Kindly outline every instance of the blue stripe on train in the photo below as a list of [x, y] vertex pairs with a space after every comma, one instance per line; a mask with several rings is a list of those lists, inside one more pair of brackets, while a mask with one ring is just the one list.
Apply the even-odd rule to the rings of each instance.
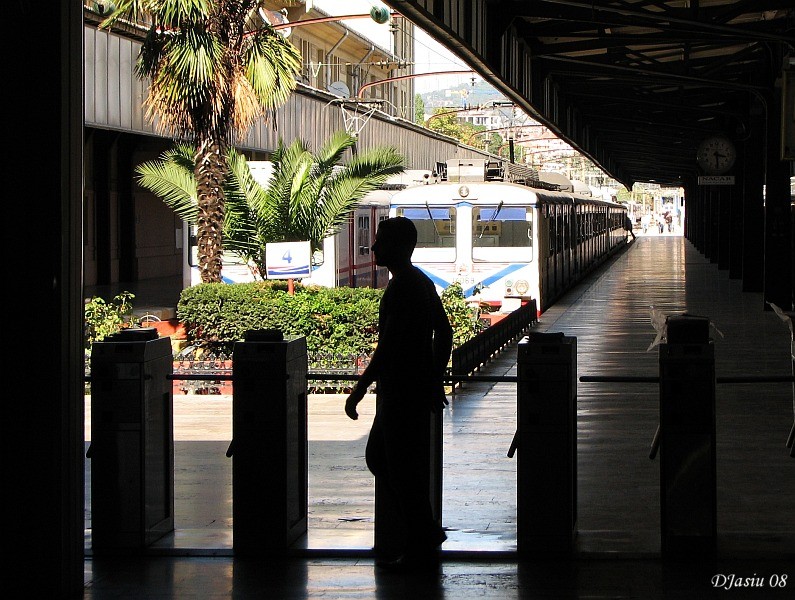
[[[509, 265], [503, 269], [487, 277], [469, 288], [463, 290], [464, 297], [466, 298], [472, 295], [478, 285], [487, 286], [526, 266], [527, 265], [523, 263]], [[421, 267], [417, 267], [424, 273], [439, 287], [446, 289], [451, 283]]]
[[[510, 264], [505, 268], [487, 277], [480, 282], [483, 286], [487, 286], [512, 273], [526, 266], [526, 263]], [[474, 292], [478, 284], [475, 285], [465, 290], [464, 291], [464, 296], [467, 297], [471, 296]]]

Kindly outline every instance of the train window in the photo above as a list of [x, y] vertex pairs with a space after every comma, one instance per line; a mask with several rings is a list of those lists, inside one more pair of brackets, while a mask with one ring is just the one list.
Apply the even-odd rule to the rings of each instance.
[[357, 219], [357, 229], [358, 249], [358, 253], [360, 256], [369, 255], [371, 243], [370, 242], [370, 216], [359, 216]]
[[532, 211], [529, 207], [519, 206], [507, 206], [501, 204], [497, 205], [474, 207], [472, 213], [472, 236], [474, 248], [483, 247], [527, 247], [532, 246]]
[[455, 225], [456, 211], [455, 207], [425, 207], [397, 207], [396, 214], [411, 219], [416, 226], [418, 235], [416, 248], [455, 248]]

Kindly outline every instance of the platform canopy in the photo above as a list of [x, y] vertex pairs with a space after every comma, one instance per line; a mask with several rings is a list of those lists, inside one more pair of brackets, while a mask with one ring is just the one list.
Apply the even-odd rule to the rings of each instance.
[[698, 146], [713, 135], [729, 136], [737, 145], [747, 139], [752, 128], [780, 124], [781, 81], [785, 69], [795, 69], [795, 2], [791, 0], [457, 0], [390, 0], [386, 3], [426, 30], [531, 116], [535, 117], [625, 185], [641, 180], [673, 185], [699, 174], [696, 158]]

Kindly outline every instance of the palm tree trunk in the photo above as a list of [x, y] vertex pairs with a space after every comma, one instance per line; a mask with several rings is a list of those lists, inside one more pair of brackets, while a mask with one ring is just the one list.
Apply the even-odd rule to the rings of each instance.
[[197, 256], [202, 283], [221, 283], [223, 242], [222, 235], [225, 208], [224, 204], [223, 185], [226, 174], [226, 165], [225, 161], [226, 151], [225, 144], [215, 139], [201, 140], [197, 147], [195, 174], [197, 185], [198, 204], [197, 227]]

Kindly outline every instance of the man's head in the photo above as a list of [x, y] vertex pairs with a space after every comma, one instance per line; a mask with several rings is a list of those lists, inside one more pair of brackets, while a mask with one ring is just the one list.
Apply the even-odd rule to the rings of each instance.
[[417, 241], [417, 229], [410, 219], [403, 217], [395, 217], [384, 220], [380, 223], [377, 230], [375, 242], [371, 248], [375, 256], [376, 264], [380, 266], [385, 266], [391, 270], [393, 267], [409, 263]]

